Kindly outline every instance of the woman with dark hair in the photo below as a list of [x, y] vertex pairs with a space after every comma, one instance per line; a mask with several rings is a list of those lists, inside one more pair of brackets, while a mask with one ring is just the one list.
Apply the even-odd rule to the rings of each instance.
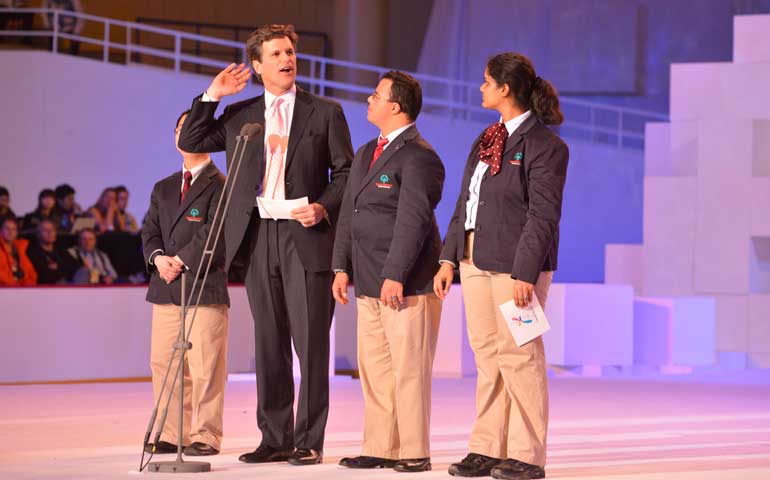
[[41, 190], [38, 196], [38, 204], [35, 210], [25, 215], [22, 224], [22, 230], [24, 234], [31, 233], [35, 231], [39, 223], [44, 220], [49, 220], [58, 225], [61, 217], [54, 212], [56, 203], [55, 193], [52, 189], [46, 188]]
[[116, 230], [116, 219], [118, 222], [118, 226], [117, 230], [122, 231], [124, 225], [120, 224], [118, 212], [117, 195], [114, 188], [105, 188], [102, 192], [96, 203], [88, 209], [88, 215], [94, 218], [96, 221], [95, 229], [97, 233], [102, 233], [108, 231]]
[[542, 337], [518, 347], [499, 309], [500, 305], [512, 300], [520, 307], [528, 306], [534, 293], [543, 307], [556, 266], [562, 198], [568, 159], [568, 146], [547, 125], [559, 125], [563, 119], [556, 90], [549, 82], [537, 76], [530, 59], [517, 53], [503, 53], [488, 59], [481, 88], [483, 107], [499, 112], [501, 120], [484, 130], [472, 146], [465, 170], [460, 193], [440, 258], [441, 266], [434, 279], [434, 292], [443, 299], [449, 293], [455, 267], [459, 266], [469, 339], [477, 364], [476, 417], [469, 443], [470, 452], [463, 460], [450, 466], [449, 473], [458, 476], [489, 476], [505, 479], [525, 479], [544, 478], [548, 408], [546, 366]]

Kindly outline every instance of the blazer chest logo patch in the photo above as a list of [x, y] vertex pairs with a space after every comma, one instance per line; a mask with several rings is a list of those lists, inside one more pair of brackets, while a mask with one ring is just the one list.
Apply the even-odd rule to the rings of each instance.
[[198, 209], [196, 208], [192, 208], [189, 213], [189, 215], [185, 217], [187, 221], [200, 222], [202, 221], [202, 218]]
[[385, 189], [389, 189], [393, 186], [392, 185], [389, 181], [389, 176], [386, 174], [384, 174], [379, 177], [379, 182], [376, 182], [377, 189], [378, 188]]
[[520, 166], [523, 158], [523, 154], [521, 152], [517, 152], [512, 160], [508, 160], [511, 165], [516, 165]]

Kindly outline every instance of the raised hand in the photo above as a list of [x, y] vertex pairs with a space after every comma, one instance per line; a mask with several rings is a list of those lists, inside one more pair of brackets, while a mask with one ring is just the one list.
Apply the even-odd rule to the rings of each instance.
[[250, 69], [244, 63], [237, 65], [233, 62], [220, 72], [214, 79], [206, 91], [207, 95], [217, 102], [223, 97], [241, 92], [246, 86], [251, 73]]

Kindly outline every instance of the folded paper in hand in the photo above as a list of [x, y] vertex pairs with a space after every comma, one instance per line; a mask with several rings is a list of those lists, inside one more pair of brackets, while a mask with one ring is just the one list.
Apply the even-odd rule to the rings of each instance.
[[514, 299], [499, 306], [501, 312], [507, 324], [516, 343], [519, 347], [541, 335], [550, 329], [550, 326], [542, 308], [535, 294], [533, 292], [531, 303], [526, 307], [522, 308], [516, 307]]
[[297, 199], [278, 200], [274, 199], [269, 199], [261, 197], [257, 197], [257, 201], [260, 215], [261, 218], [277, 220], [282, 219], [292, 219], [291, 214], [291, 210], [308, 205], [308, 197], [304, 197]]

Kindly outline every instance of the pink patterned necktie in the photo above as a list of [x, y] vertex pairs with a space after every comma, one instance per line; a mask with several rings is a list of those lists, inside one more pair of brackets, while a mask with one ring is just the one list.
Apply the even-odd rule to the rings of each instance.
[[288, 145], [288, 132], [286, 115], [283, 107], [285, 100], [279, 97], [275, 99], [271, 107], [267, 121], [267, 133], [265, 149], [266, 163], [266, 169], [262, 191], [265, 198], [278, 199], [285, 199], [285, 188], [284, 184], [286, 152]]

